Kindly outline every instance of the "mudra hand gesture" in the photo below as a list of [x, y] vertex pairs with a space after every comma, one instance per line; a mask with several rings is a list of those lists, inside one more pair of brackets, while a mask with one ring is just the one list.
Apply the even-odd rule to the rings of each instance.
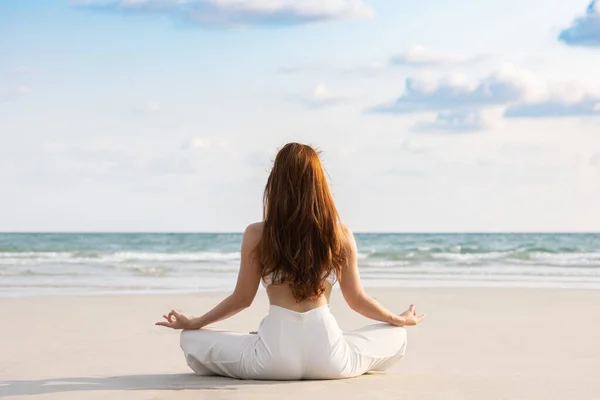
[[193, 329], [192, 322], [192, 317], [187, 316], [175, 310], [171, 310], [168, 314], [163, 315], [163, 318], [167, 321], [160, 321], [155, 323], [155, 325], [168, 327], [174, 329]]
[[415, 304], [411, 304], [408, 310], [399, 315], [401, 319], [401, 325], [404, 326], [413, 326], [418, 324], [419, 322], [425, 318], [425, 314], [417, 315], [416, 310]]

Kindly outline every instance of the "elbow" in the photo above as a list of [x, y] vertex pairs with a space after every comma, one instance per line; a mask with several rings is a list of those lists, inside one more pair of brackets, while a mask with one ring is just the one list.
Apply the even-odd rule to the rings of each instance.
[[248, 299], [250, 300], [245, 300], [240, 303], [240, 305], [241, 309], [245, 309], [250, 307], [252, 305], [253, 299]]
[[362, 305], [363, 303], [362, 298], [359, 297], [357, 298], [346, 299], [346, 301], [348, 305], [353, 311], [361, 313], [360, 312], [361, 308], [362, 310]]
[[234, 303], [238, 309], [242, 310], [250, 307], [253, 302], [254, 298], [255, 297], [251, 296], [239, 295], [234, 293], [232, 296], [234, 301]]
[[366, 294], [364, 292], [360, 294], [359, 294], [346, 298], [346, 301], [348, 305], [353, 311], [361, 313], [359, 312], [364, 309], [364, 306], [366, 298]]

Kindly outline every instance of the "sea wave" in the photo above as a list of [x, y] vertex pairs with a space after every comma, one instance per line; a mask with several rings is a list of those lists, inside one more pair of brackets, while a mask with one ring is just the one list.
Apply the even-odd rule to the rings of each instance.
[[30, 269], [25, 269], [23, 270], [0, 270], [0, 277], [47, 277], [58, 276], [62, 277], [79, 275], [81, 274], [68, 273], [61, 271], [50, 271], [48, 272]]
[[[556, 266], [579, 266], [591, 268], [600, 267], [600, 252], [577, 252], [573, 253], [527, 252], [520, 250], [507, 250], [482, 253], [436, 252], [431, 253], [427, 252], [404, 251], [398, 252], [362, 252], [358, 254], [358, 264], [366, 267], [377, 266], [409, 266], [434, 264], [439, 265], [491, 265], [489, 264]], [[123, 251], [108, 253], [75, 251], [77, 252], [8, 252], [0, 253], [0, 266], [69, 265], [87, 265], [107, 268], [131, 265], [137, 266], [148, 264], [155, 268], [159, 267], [180, 265], [200, 265], [237, 264], [240, 260], [240, 252], [147, 252]]]
[[452, 265], [459, 264], [469, 265], [476, 264], [486, 265], [490, 263], [497, 264], [503, 263], [509, 265], [535, 265], [600, 267], [600, 252], [580, 252], [568, 253], [546, 252], [528, 252], [519, 249], [515, 250], [494, 251], [475, 253], [451, 252], [421, 252], [409, 251], [392, 253], [388, 252], [377, 252], [363, 253], [358, 257], [359, 263], [366, 266], [375, 265], [382, 263], [390, 265], [413, 265], [444, 264]]
[[[194, 291], [232, 288], [239, 269], [241, 234], [0, 234], [0, 297], [17, 293], [62, 293], [66, 291], [119, 293], [130, 290], [155, 292], [185, 290]], [[491, 285], [543, 287], [600, 287], [600, 234], [355, 234], [358, 246], [358, 266], [366, 287], [378, 285], [404, 287], [414, 285], [426, 286], [463, 285], [482, 286]]]
[[225, 262], [240, 260], [240, 252], [228, 252], [224, 253], [218, 252], [172, 252], [168, 253], [162, 252], [143, 252], [126, 251], [122, 252], [107, 253], [81, 252], [10, 252], [0, 253], [0, 265], [7, 264], [33, 264], [41, 262], [66, 263], [82, 263], [89, 264], [98, 263], [102, 264], [109, 263], [121, 263], [151, 261], [156, 262]]

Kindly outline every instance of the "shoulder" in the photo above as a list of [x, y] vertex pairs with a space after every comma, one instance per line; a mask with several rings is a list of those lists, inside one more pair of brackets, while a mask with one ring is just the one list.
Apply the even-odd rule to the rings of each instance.
[[353, 234], [350, 228], [346, 225], [342, 223], [340, 223], [340, 227], [343, 234], [348, 237], [352, 237], [353, 235]]
[[257, 243], [259, 242], [262, 236], [263, 228], [263, 222], [257, 222], [249, 225], [245, 228], [244, 235], [244, 239], [250, 242]]
[[264, 223], [264, 222], [260, 221], [262, 222], [257, 222], [249, 224], [246, 228], [244, 233], [251, 234], [262, 234]]
[[350, 248], [354, 248], [356, 245], [355, 239], [352, 231], [349, 227], [344, 224], [340, 224], [341, 226], [342, 238], [345, 245]]

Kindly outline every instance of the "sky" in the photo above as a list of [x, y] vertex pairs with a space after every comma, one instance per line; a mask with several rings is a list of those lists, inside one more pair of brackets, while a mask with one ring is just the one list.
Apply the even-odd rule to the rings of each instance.
[[343, 0], [0, 0], [0, 231], [183, 231], [206, 232], [239, 231], [262, 217], [261, 195], [277, 149], [292, 140], [318, 147], [343, 221], [355, 232], [519, 232], [600, 231], [600, 0], [492, 0], [481, 2], [462, 0], [383, 1]]

